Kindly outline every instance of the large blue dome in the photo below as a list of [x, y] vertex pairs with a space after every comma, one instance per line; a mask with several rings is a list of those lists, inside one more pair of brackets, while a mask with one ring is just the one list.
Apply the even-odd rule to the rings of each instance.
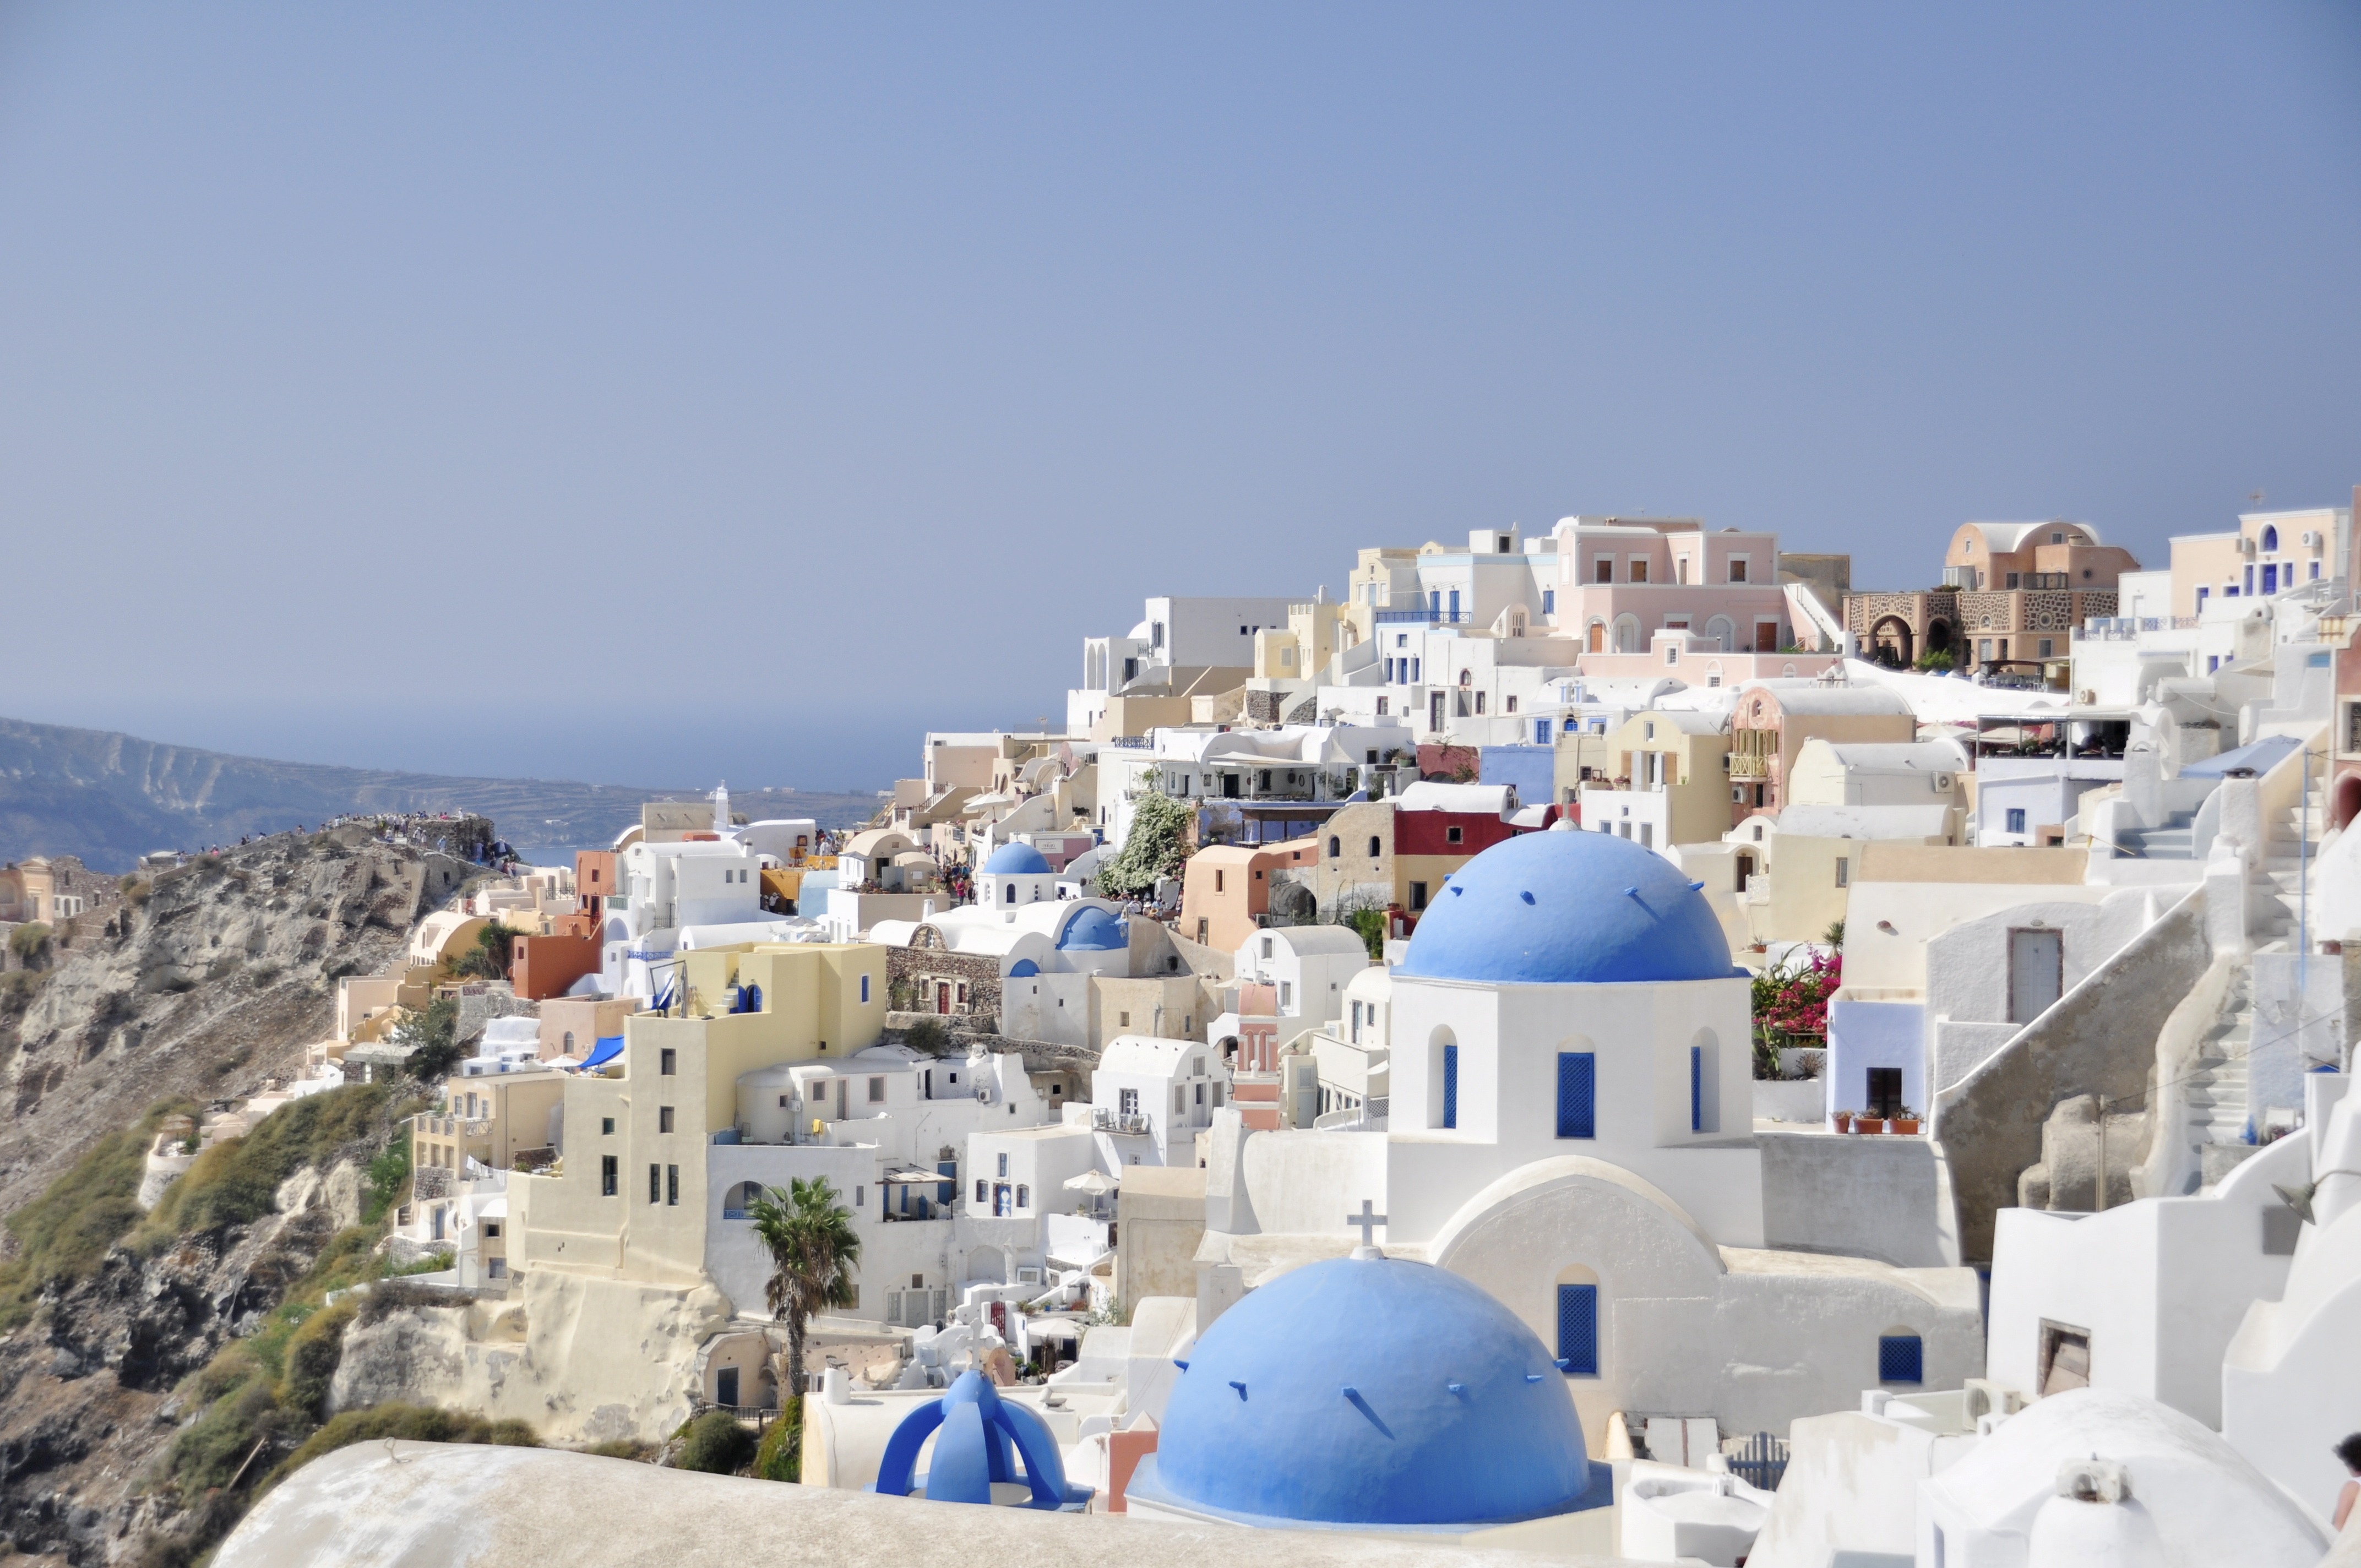
[[1609, 833], [1551, 830], [1515, 837], [1487, 850], [1452, 875], [1419, 921], [1398, 972], [1401, 976], [1488, 982], [1614, 983], [1721, 979], [1735, 973], [1725, 935], [1706, 901], [1677, 869], [1653, 851]]
[[1083, 908], [1067, 925], [1058, 942], [1060, 950], [1080, 951], [1119, 951], [1128, 948], [1127, 933], [1122, 918], [1093, 905]]
[[1028, 844], [1013, 840], [996, 849], [980, 868], [982, 873], [1001, 874], [1047, 874], [1052, 870], [1039, 851]]
[[1593, 1480], [1574, 1402], [1546, 1348], [1520, 1320], [1477, 1286], [1442, 1268], [1400, 1259], [1334, 1258], [1300, 1267], [1251, 1292], [1219, 1317], [1198, 1342], [1166, 1408], [1148, 1486], [1184, 1508], [1290, 1522], [1412, 1526], [1510, 1521], [1566, 1511], [1581, 1505]]

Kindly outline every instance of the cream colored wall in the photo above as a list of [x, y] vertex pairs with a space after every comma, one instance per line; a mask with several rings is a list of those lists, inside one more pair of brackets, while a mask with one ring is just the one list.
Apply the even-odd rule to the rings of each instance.
[[1141, 978], [1093, 977], [1090, 1010], [1091, 1043], [1096, 1048], [1123, 1033], [1151, 1035], [1163, 1038], [1206, 1040], [1208, 1015], [1195, 975], [1183, 974]]
[[2171, 542], [2170, 569], [2172, 576], [2171, 599], [2175, 617], [2190, 617], [2197, 615], [2196, 587], [2205, 585], [2218, 597], [2224, 585], [2240, 581], [2245, 559], [2242, 549], [2243, 534], [2235, 532], [2175, 538]]
[[[559, 1177], [511, 1176], [511, 1257], [519, 1267], [550, 1267], [657, 1283], [687, 1284], [704, 1279], [707, 1153], [712, 1133], [737, 1124], [737, 1079], [756, 1069], [803, 1060], [840, 1059], [881, 1039], [885, 1014], [884, 948], [864, 944], [772, 945], [688, 956], [692, 962], [712, 960], [706, 973], [730, 975], [763, 987], [763, 1012], [686, 1018], [639, 1014], [626, 1020], [620, 1074], [574, 1076], [566, 1082], [566, 1160]], [[602, 1156], [619, 1161], [619, 1192], [612, 1198], [600, 1194]], [[679, 1167], [678, 1203], [664, 1202], [671, 1166]], [[659, 1168], [659, 1199], [648, 1201], [649, 1167]], [[673, 1132], [661, 1132], [661, 1109], [675, 1111]], [[871, 1002], [860, 1002], [860, 980], [869, 975]], [[673, 1073], [661, 1070], [666, 1049], [674, 1052]], [[612, 1135], [599, 1130], [609, 1116], [617, 1123]]]

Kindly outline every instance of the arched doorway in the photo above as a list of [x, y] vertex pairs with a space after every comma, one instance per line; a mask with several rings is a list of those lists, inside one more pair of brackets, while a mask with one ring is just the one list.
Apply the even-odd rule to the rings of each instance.
[[2361, 772], [2347, 772], [2337, 779], [2332, 807], [2332, 819], [2339, 828], [2351, 825], [2361, 813]]
[[1871, 655], [1873, 661], [1891, 668], [1907, 668], [1914, 661], [1914, 637], [1909, 623], [1902, 617], [1890, 615], [1876, 620], [1871, 630]]
[[1930, 653], [1946, 653], [1951, 651], [1953, 640], [1952, 629], [1948, 620], [1939, 618], [1930, 620], [1926, 632], [1925, 642], [1926, 651]]

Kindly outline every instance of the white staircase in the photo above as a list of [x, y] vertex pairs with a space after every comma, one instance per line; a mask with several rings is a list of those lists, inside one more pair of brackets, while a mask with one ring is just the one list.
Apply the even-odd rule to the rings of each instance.
[[2269, 826], [2270, 836], [2257, 874], [2268, 886], [2268, 908], [2259, 912], [2251, 934], [2257, 946], [2283, 938], [2292, 943], [2297, 938], [2299, 901], [2306, 886], [2305, 862], [2318, 852], [2323, 836], [2329, 830], [2324, 792], [2315, 787], [2310, 790], [2305, 807], [2285, 807]]
[[2249, 1114], [2247, 1054], [2253, 1039], [2256, 1015], [2249, 971], [2242, 969], [2235, 973], [2216, 1019], [2201, 1043], [2195, 1070], [2191, 1073], [2185, 1093], [2192, 1139], [2201, 1146], [2245, 1146]]

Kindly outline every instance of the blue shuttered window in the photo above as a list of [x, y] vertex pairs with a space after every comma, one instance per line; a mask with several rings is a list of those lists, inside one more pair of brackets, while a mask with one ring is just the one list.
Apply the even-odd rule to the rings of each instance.
[[1596, 1376], [1599, 1369], [1598, 1333], [1598, 1285], [1572, 1284], [1558, 1286], [1558, 1356], [1569, 1375]]
[[1457, 1124], [1458, 1078], [1458, 1047], [1455, 1044], [1444, 1046], [1443, 1127], [1455, 1130]]
[[1881, 1383], [1897, 1383], [1916, 1384], [1923, 1382], [1923, 1341], [1916, 1335], [1881, 1336], [1879, 1343], [1879, 1379]]
[[1595, 1138], [1595, 1054], [1566, 1052], [1557, 1056], [1557, 1137], [1562, 1138]]
[[1702, 1047], [1691, 1046], [1690, 1050], [1689, 1075], [1690, 1080], [1691, 1129], [1692, 1133], [1703, 1131], [1702, 1105]]

